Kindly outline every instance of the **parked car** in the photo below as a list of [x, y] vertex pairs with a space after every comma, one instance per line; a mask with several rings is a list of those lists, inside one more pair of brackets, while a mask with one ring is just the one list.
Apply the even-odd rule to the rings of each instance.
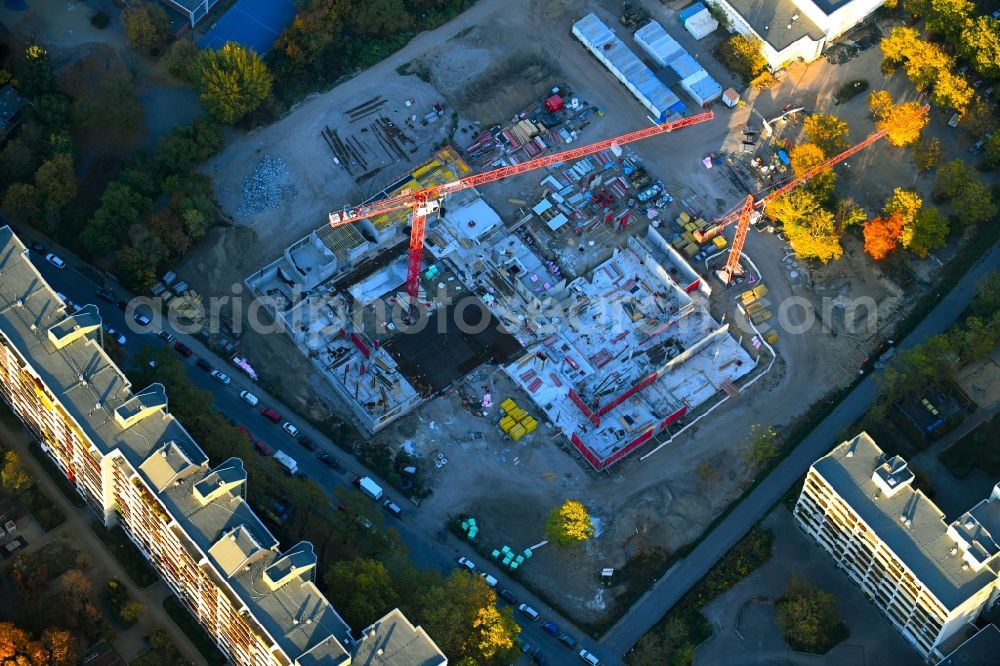
[[321, 462], [331, 468], [335, 470], [339, 466], [339, 462], [336, 458], [325, 452], [320, 451], [316, 453], [316, 458]]
[[134, 321], [141, 326], [148, 326], [152, 323], [150, 317], [144, 314], [139, 314], [137, 313], [133, 315]]
[[597, 656], [585, 649], [581, 649], [581, 650], [578, 654], [582, 660], [594, 666], [600, 666], [600, 661]]
[[293, 438], [297, 436], [299, 432], [298, 428], [289, 422], [282, 423], [282, 428], [287, 434]]
[[528, 617], [533, 621], [538, 621], [540, 614], [534, 609], [526, 604], [523, 603], [517, 606], [517, 610]]
[[558, 636], [558, 640], [567, 647], [571, 649], [576, 648], [576, 641], [573, 637], [566, 633], [562, 633]]
[[472, 561], [465, 557], [462, 556], [457, 559], [457, 563], [462, 567], [463, 567], [470, 572], [475, 572], [476, 566]]
[[126, 338], [124, 335], [112, 328], [107, 328], [107, 334], [121, 346], [126, 346]]
[[282, 419], [281, 415], [275, 409], [265, 407], [260, 410], [260, 414], [265, 418], [270, 421], [276, 424], [280, 422]]
[[206, 372], [212, 372], [213, 370], [212, 366], [207, 360], [203, 358], [199, 358], [196, 362], [196, 366]]
[[316, 443], [306, 436], [298, 437], [298, 443], [305, 448], [310, 451], [316, 451], [317, 447]]
[[254, 443], [254, 449], [264, 456], [273, 456], [274, 450], [269, 446], [262, 440], [259, 440]]
[[401, 514], [402, 512], [401, 508], [390, 499], [385, 499], [382, 503], [383, 508], [389, 513], [393, 516], [397, 518], [401, 518]]
[[115, 298], [113, 293], [111, 290], [103, 288], [98, 288], [95, 293], [97, 297], [109, 303], [115, 303]]
[[506, 589], [500, 590], [499, 596], [506, 601], [511, 604], [516, 604], [516, 598], [514, 594], [510, 591]]
[[182, 355], [182, 356], [187, 357], [192, 357], [193, 351], [183, 343], [178, 341], [174, 345], [173, 349]]
[[558, 636], [560, 632], [558, 626], [554, 623], [546, 621], [541, 623], [540, 627], [544, 632], [549, 634], [553, 636]]
[[499, 581], [493, 576], [485, 572], [481, 572], [480, 576], [486, 583], [490, 588], [495, 588]]
[[51, 253], [45, 254], [45, 260], [54, 266], [59, 269], [65, 268], [66, 264], [64, 260], [55, 254]]
[[174, 342], [174, 336], [166, 331], [161, 331], [158, 333], [158, 337], [165, 341], [165, 342], [169, 344]]
[[983, 140], [979, 140], [972, 145], [969, 149], [969, 153], [975, 156], [980, 154], [984, 151], [985, 147], [985, 143]]
[[246, 390], [241, 390], [239, 396], [246, 402], [250, 405], [255, 407], [259, 404], [259, 399], [255, 395], [250, 392]]
[[210, 375], [218, 381], [224, 385], [230, 385], [232, 381], [230, 377], [224, 373], [218, 370], [210, 370]]
[[950, 118], [947, 124], [949, 127], [956, 128], [961, 118], [961, 114], [955, 112]]

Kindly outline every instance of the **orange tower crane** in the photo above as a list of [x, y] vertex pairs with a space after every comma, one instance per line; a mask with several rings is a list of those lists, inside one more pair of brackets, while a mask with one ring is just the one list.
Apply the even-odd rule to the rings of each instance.
[[498, 181], [513, 176], [597, 153], [603, 150], [623, 145], [710, 120], [715, 116], [711, 111], [675, 121], [661, 124], [595, 143], [537, 158], [514, 165], [503, 167], [414, 191], [404, 191], [394, 196], [329, 214], [329, 222], [332, 228], [397, 210], [410, 209], [412, 222], [410, 238], [406, 287], [411, 307], [417, 305], [419, 292], [419, 278], [423, 257], [426, 217], [439, 209], [444, 196], [463, 190]]
[[[733, 277], [741, 272], [739, 264], [754, 209], [762, 209], [769, 203], [809, 180], [820, 173], [866, 148], [881, 139], [888, 133], [888, 129], [881, 129], [857, 144], [809, 169], [800, 176], [755, 200], [754, 195], [748, 195], [740, 208], [716, 220], [712, 227], [694, 233], [695, 240], [700, 244], [718, 235], [723, 229], [734, 221], [738, 223], [726, 264], [719, 272], [719, 276], [725, 284], [729, 284]], [[923, 114], [929, 112], [929, 105], [923, 105], [922, 110]]]

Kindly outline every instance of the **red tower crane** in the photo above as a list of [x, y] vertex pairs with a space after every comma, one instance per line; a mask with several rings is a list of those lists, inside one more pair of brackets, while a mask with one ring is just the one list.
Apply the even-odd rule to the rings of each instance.
[[676, 121], [660, 124], [613, 138], [516, 164], [492, 170], [414, 191], [404, 191], [394, 196], [329, 214], [330, 226], [335, 227], [382, 214], [399, 210], [410, 209], [412, 222], [410, 238], [406, 287], [412, 306], [418, 301], [419, 282], [424, 246], [426, 217], [437, 211], [444, 196], [463, 190], [498, 181], [516, 175], [597, 153], [606, 149], [630, 143], [710, 120], [715, 116], [712, 112], [706, 112]]
[[[753, 195], [748, 195], [740, 208], [716, 220], [712, 226], [701, 232], [694, 232], [695, 240], [700, 244], [718, 235], [727, 226], [738, 219], [738, 223], [726, 264], [719, 274], [724, 283], [728, 284], [736, 274], [740, 273], [739, 262], [754, 209], [762, 209], [769, 203], [806, 182], [820, 173], [866, 148], [881, 139], [888, 133], [889, 129], [881, 129], [857, 144], [809, 169], [800, 176], [755, 200]], [[922, 110], [923, 114], [929, 112], [929, 105], [923, 105]]]

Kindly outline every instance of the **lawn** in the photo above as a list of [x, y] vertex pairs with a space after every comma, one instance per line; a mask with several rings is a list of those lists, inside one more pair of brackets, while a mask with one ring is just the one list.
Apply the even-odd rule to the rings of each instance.
[[980, 470], [991, 478], [1000, 476], [1000, 448], [995, 444], [1000, 438], [1000, 419], [994, 416], [981, 424], [975, 429], [938, 456], [940, 460], [957, 478], [962, 478], [968, 475], [972, 470]]
[[160, 580], [155, 572], [124, 533], [119, 526], [109, 530], [97, 523], [91, 523], [91, 529], [97, 535], [123, 568], [133, 582], [141, 588], [146, 588]]

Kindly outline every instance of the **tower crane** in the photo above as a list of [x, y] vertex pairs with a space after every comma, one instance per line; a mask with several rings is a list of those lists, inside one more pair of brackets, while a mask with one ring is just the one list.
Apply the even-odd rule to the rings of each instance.
[[[752, 194], [748, 195], [739, 208], [718, 219], [707, 229], [694, 233], [695, 240], [700, 244], [718, 235], [726, 227], [734, 221], [738, 223], [726, 264], [719, 272], [719, 276], [725, 284], [729, 284], [733, 277], [740, 273], [739, 262], [750, 224], [755, 209], [762, 210], [769, 203], [806, 182], [820, 173], [875, 143], [888, 133], [889, 129], [882, 129], [872, 134], [857, 144], [809, 169], [800, 176], [777, 188], [756, 200]], [[926, 114], [929, 110], [929, 105], [924, 105], [921, 110]]]
[[512, 176], [583, 157], [605, 150], [662, 134], [681, 128], [711, 120], [715, 116], [711, 111], [674, 121], [660, 124], [620, 136], [516, 164], [503, 167], [414, 191], [403, 191], [391, 197], [330, 213], [328, 222], [333, 228], [389, 212], [407, 209], [411, 210], [411, 226], [406, 285], [411, 307], [417, 305], [419, 290], [419, 278], [423, 257], [426, 217], [439, 209], [444, 196], [463, 190], [505, 179]]

